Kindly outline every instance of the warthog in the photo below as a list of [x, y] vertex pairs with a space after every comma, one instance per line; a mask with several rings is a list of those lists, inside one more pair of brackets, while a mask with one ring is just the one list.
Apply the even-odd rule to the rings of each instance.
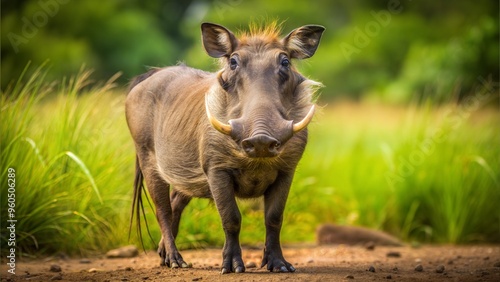
[[210, 198], [214, 201], [221, 218], [225, 237], [223, 252], [222, 273], [245, 271], [239, 240], [241, 217], [235, 198], [264, 197], [266, 235], [262, 266], [267, 265], [268, 270], [278, 272], [292, 272], [296, 269], [284, 259], [280, 244], [280, 235], [285, 205], [296, 166], [302, 155], [307, 141], [307, 127], [313, 116], [315, 107], [312, 103], [312, 95], [318, 83], [303, 77], [293, 66], [291, 59], [305, 59], [314, 55], [325, 27], [310, 24], [296, 29], [283, 38], [279, 38], [279, 28], [276, 23], [265, 27], [253, 27], [238, 38], [224, 26], [204, 22], [201, 26], [203, 46], [210, 57], [220, 58], [222, 68], [214, 74], [181, 65], [151, 70], [133, 80], [126, 101], [126, 118], [135, 144], [137, 157], [133, 209], [140, 229], [139, 219], [142, 202], [143, 178], [155, 206], [157, 219], [161, 229], [162, 236], [158, 251], [163, 264], [173, 268], [188, 267], [178, 250], [175, 243], [182, 211], [193, 197]]

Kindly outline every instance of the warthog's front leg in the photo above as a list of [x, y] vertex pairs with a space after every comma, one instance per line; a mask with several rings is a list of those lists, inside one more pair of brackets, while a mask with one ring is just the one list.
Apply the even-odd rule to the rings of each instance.
[[294, 272], [295, 268], [284, 259], [280, 244], [280, 234], [283, 218], [283, 214], [290, 187], [293, 177], [293, 173], [280, 173], [277, 179], [273, 185], [269, 187], [264, 195], [265, 211], [266, 241], [261, 267], [265, 266], [267, 263], [267, 269], [274, 272]]
[[241, 215], [236, 202], [234, 188], [234, 184], [230, 176], [226, 172], [218, 171], [209, 172], [209, 183], [216, 206], [220, 215], [225, 235], [225, 243], [223, 249], [223, 259], [221, 271], [222, 274], [233, 272], [240, 273], [245, 271], [245, 267], [242, 259], [242, 255], [239, 240], [239, 236], [241, 225]]

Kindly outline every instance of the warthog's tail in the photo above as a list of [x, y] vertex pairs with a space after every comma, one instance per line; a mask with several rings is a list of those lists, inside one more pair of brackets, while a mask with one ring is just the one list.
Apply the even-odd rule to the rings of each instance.
[[[137, 235], [141, 242], [144, 252], [145, 250], [142, 234], [141, 225], [141, 216], [143, 217], [146, 224], [146, 227], [148, 234], [154, 244], [154, 241], [152, 237], [148, 226], [143, 203], [142, 196], [142, 192], [145, 190], [143, 180], [144, 182], [144, 177], [141, 169], [139, 164], [139, 160], [136, 155], [136, 169], [134, 183], [134, 187], [132, 207], [129, 229], [129, 239], [130, 241], [130, 236], [134, 219], [135, 218]], [[147, 200], [151, 207], [151, 203], [146, 193], [145, 195]]]

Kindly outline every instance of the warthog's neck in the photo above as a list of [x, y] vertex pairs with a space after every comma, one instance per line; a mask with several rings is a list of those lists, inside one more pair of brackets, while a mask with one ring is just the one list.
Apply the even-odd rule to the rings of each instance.
[[259, 169], [241, 169], [233, 171], [233, 176], [235, 180], [235, 193], [237, 197], [244, 198], [253, 198], [262, 196], [266, 190], [276, 179], [278, 174], [278, 170], [274, 169], [270, 169], [265, 166]]

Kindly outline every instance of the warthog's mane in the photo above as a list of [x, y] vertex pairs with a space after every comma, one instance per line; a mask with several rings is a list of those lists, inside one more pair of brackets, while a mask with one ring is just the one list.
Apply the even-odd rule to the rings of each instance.
[[270, 21], [265, 23], [261, 23], [253, 22], [249, 24], [248, 30], [239, 30], [236, 35], [241, 41], [245, 41], [251, 38], [260, 38], [265, 41], [276, 41], [280, 39], [282, 29], [283, 25], [283, 22], [279, 22], [274, 20], [275, 21]]

